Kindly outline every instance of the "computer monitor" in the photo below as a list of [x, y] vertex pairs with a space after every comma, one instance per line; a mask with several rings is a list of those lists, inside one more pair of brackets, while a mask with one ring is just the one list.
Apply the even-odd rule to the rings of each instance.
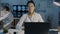
[[50, 23], [46, 23], [38, 22], [24, 22], [25, 30], [25, 34], [48, 34], [49, 33]]
[[21, 6], [18, 6], [18, 11], [21, 11]]
[[13, 7], [13, 10], [17, 10], [17, 6], [15, 4]]
[[22, 5], [22, 11], [25, 11], [26, 10], [24, 5], [23, 7]]

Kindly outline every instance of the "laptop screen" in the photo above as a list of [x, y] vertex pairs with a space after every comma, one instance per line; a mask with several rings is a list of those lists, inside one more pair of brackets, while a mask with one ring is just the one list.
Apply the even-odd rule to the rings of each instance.
[[49, 33], [50, 23], [45, 23], [39, 22], [35, 23], [37, 22], [24, 22], [25, 30], [25, 34], [48, 34]]

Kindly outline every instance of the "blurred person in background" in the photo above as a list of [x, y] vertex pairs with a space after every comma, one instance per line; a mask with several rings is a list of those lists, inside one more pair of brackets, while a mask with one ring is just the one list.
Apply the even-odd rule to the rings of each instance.
[[5, 27], [7, 26], [11, 23], [13, 23], [11, 22], [15, 19], [14, 18], [12, 14], [9, 10], [9, 7], [7, 6], [3, 6], [2, 8], [0, 20], [2, 20], [4, 24], [7, 24], [3, 26]]

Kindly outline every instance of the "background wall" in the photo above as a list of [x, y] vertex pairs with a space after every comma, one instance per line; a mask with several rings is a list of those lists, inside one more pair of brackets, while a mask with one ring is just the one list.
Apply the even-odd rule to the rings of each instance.
[[[36, 7], [35, 6], [36, 10], [35, 11], [39, 13], [40, 13], [44, 20], [45, 21], [47, 21], [48, 16], [49, 17], [51, 21], [50, 23], [51, 23], [52, 28], [57, 28], [58, 24], [58, 19], [59, 7], [53, 4], [53, 1], [55, 0], [34, 0]], [[0, 2], [3, 3], [7, 3], [11, 5], [11, 6], [16, 5], [26, 5], [26, 4], [28, 0], [1, 0]], [[13, 10], [12, 6], [11, 9]]]
[[[1, 0], [0, 1], [0, 8], [1, 6]], [[1, 11], [1, 7], [0, 9]]]

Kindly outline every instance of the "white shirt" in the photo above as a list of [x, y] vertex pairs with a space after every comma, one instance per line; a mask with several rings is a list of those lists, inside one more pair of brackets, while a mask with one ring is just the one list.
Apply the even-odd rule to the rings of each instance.
[[16, 28], [19, 29], [23, 28], [22, 27], [22, 24], [25, 22], [44, 22], [44, 21], [41, 16], [40, 14], [34, 12], [34, 14], [33, 14], [31, 19], [30, 19], [28, 14], [25, 14], [23, 15], [18, 23]]
[[[13, 20], [14, 19], [12, 14], [11, 13], [7, 11], [7, 13], [4, 13], [4, 11], [1, 11], [1, 13], [0, 22], [2, 20], [4, 23], [4, 27], [10, 24]], [[6, 25], [5, 26], [5, 24], [6, 24]]]
[[2, 10], [0, 16], [0, 21], [6, 18], [7, 16], [8, 18], [9, 12], [8, 13], [4, 13]]
[[[32, 16], [32, 18], [30, 18], [28, 14], [26, 14], [22, 17], [26, 16], [24, 17], [26, 17], [24, 21], [25, 22], [44, 22], [40, 14], [36, 13], [35, 12]], [[24, 19], [25, 18], [23, 18], [23, 19]]]

